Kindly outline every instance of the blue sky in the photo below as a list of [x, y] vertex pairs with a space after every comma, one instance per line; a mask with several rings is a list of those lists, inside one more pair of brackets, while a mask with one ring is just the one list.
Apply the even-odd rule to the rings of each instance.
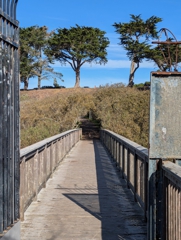
[[[135, 15], [141, 14], [142, 18], [146, 19], [154, 15], [163, 19], [163, 21], [158, 24], [158, 29], [165, 27], [172, 31], [178, 40], [181, 40], [181, 1], [179, 0], [120, 0], [75, 0], [62, 1], [60, 0], [33, 0], [29, 1], [25, 0], [19, 0], [17, 11], [17, 18], [20, 23], [20, 27], [26, 27], [35, 25], [42, 26], [46, 25], [50, 30], [54, 30], [58, 28], [68, 28], [75, 25], [97, 27], [106, 32], [106, 36], [110, 39], [110, 44], [107, 50], [108, 52], [108, 63], [105, 65], [84, 65], [81, 69], [81, 86], [86, 86], [93, 87], [101, 85], [122, 82], [127, 84], [128, 82], [130, 63], [123, 48], [119, 45], [118, 35], [112, 25], [116, 22], [129, 22], [131, 13]], [[63, 83], [59, 81], [59, 84], [68, 87], [66, 88], [73, 87], [75, 82], [75, 72], [68, 66], [61, 66], [58, 62], [54, 66], [56, 70], [62, 73], [64, 81]], [[150, 72], [157, 69], [153, 63], [143, 62], [137, 71], [135, 77], [135, 83], [149, 81], [150, 76]], [[30, 80], [29, 88], [37, 87], [37, 79], [34, 78]], [[42, 81], [42, 85], [53, 85], [53, 78], [49, 81]]]

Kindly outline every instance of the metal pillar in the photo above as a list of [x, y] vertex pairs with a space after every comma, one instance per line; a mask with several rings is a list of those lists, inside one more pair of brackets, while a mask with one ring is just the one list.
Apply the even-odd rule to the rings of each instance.
[[163, 161], [166, 159], [175, 159], [180, 165], [181, 153], [181, 130], [180, 126], [181, 120], [181, 72], [152, 72], [151, 75], [151, 79], [150, 112], [150, 132], [149, 136], [150, 148], [149, 150], [148, 185], [149, 192], [148, 197], [148, 240], [164, 239], [164, 233], [165, 219], [163, 216], [164, 203], [163, 198], [164, 195], [163, 190], [163, 185], [162, 170], [161, 166]]
[[[19, 235], [17, 229], [19, 228], [19, 224], [17, 224], [19, 217], [19, 183], [20, 179], [19, 168], [19, 55], [18, 51], [19, 41], [19, 31], [18, 22], [16, 19], [16, 9], [18, 0], [1, 0], [0, 3], [0, 234], [6, 238], [10, 236], [10, 234], [14, 235], [14, 239], [18, 239]], [[13, 226], [15, 230], [15, 235], [13, 232]], [[5, 231], [7, 236], [4, 236]]]

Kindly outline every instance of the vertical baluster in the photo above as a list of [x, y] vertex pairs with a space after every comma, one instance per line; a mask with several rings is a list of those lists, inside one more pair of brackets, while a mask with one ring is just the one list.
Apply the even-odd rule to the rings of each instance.
[[173, 238], [173, 225], [174, 227], [173, 222], [173, 186], [171, 182], [170, 186], [171, 190], [170, 195], [171, 199], [170, 200], [170, 211], [171, 209], [170, 214], [170, 229], [171, 231], [170, 240]]
[[179, 207], [178, 198], [178, 189], [176, 185], [175, 192], [175, 208], [176, 206], [175, 211], [175, 238], [178, 239], [179, 239], [179, 235], [178, 232], [179, 234], [178, 221], [178, 211]]
[[39, 174], [38, 167], [39, 167], [38, 160], [38, 151], [36, 151], [36, 154], [34, 156], [34, 188], [35, 196], [34, 200], [37, 201], [38, 191], [39, 187], [38, 174], [39, 176], [38, 172]]
[[178, 189], [178, 192], [177, 201], [178, 199], [177, 204], [178, 202], [177, 209], [177, 228], [178, 232], [177, 230], [178, 234], [178, 240], [181, 240], [181, 198], [180, 189]]
[[171, 187], [170, 182], [169, 180], [168, 189], [168, 240], [171, 240]]
[[43, 188], [46, 188], [47, 172], [47, 145], [46, 145], [42, 155], [43, 161], [43, 176], [44, 174], [43, 179]]
[[136, 160], [138, 159], [137, 156], [136, 151], [134, 154], [134, 200], [137, 201], [136, 195], [137, 193], [138, 184], [137, 180], [138, 178], [137, 165], [138, 161]]
[[118, 141], [118, 168], [120, 172], [121, 164], [121, 144], [119, 140]]
[[122, 178], [124, 178], [125, 164], [125, 151], [124, 142], [122, 145]]
[[[4, 204], [3, 208], [4, 212], [3, 214], [4, 216], [4, 229], [6, 229], [8, 225], [7, 226], [8, 210], [8, 150], [7, 146], [8, 141], [8, 137], [7, 118], [7, 96], [7, 90], [6, 71], [6, 45], [4, 42], [3, 47], [3, 53], [2, 57], [3, 65], [3, 103], [3, 113], [4, 117], [3, 122], [3, 156], [4, 174], [4, 195], [4, 200], [3, 198]], [[5, 23], [6, 22], [5, 19], [3, 24], [4, 26], [4, 30], [2, 31], [5, 31]]]
[[120, 156], [119, 145], [119, 141], [117, 141], [116, 152], [117, 152], [116, 157], [117, 168], [119, 169], [119, 168], [120, 158], [119, 160]]
[[147, 220], [147, 216], [148, 204], [148, 196], [147, 198], [148, 194], [148, 180], [147, 182], [148, 176], [148, 164], [147, 159], [145, 156], [144, 163], [144, 190], [145, 188], [144, 193], [144, 211], [145, 221]]
[[[20, 151], [19, 153], [20, 146], [20, 142], [19, 124], [20, 126], [19, 117], [20, 115], [19, 102], [19, 59], [18, 48], [14, 49], [14, 117], [15, 115], [14, 120], [14, 177], [15, 181], [14, 185], [15, 191], [15, 202], [14, 200], [15, 208], [15, 219], [18, 219], [19, 217], [19, 188], [20, 180], [19, 175], [20, 177], [19, 161]], [[15, 39], [18, 40], [19, 36], [18, 28], [17, 30], [16, 28], [15, 35]]]
[[176, 189], [174, 185], [173, 186], [172, 194], [174, 195], [172, 195], [173, 199], [172, 211], [173, 219], [172, 217], [173, 225], [173, 231], [172, 236], [173, 240], [177, 240], [176, 237], [175, 232], [176, 234], [176, 211], [177, 207], [176, 202]]
[[169, 202], [168, 198], [169, 194], [168, 186], [169, 186], [168, 180], [164, 175], [164, 191], [165, 205], [164, 209], [165, 211], [164, 215], [163, 228], [163, 238], [167, 240], [168, 240], [168, 227], [169, 223], [168, 220], [169, 214], [168, 210]]
[[51, 173], [50, 177], [52, 177], [53, 171], [53, 143], [51, 143], [50, 148], [50, 169]]
[[127, 186], [129, 189], [130, 179], [130, 150], [131, 149], [127, 148], [127, 174], [126, 172], [127, 176]]
[[25, 156], [22, 160], [22, 161], [20, 165], [20, 170], [21, 168], [20, 173], [21, 173], [20, 176], [20, 220], [23, 221], [24, 219], [24, 210], [25, 194], [25, 188], [26, 190], [25, 186], [26, 188], [25, 183], [25, 173], [26, 175], [25, 170]]
[[[3, 112], [3, 83], [2, 66], [2, 46], [3, 42], [0, 38], [0, 168], [2, 172], [3, 170], [3, 135], [2, 137], [3, 129], [3, 121], [4, 117]], [[3, 231], [3, 200], [4, 196], [3, 191], [3, 174], [0, 174], [0, 233], [4, 232]], [[2, 18], [0, 15], [0, 32], [2, 32]], [[2, 11], [2, 0], [0, 2], [0, 7]]]

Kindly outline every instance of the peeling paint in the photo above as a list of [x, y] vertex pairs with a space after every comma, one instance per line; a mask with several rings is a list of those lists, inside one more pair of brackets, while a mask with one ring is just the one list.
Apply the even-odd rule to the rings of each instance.
[[168, 75], [164, 76], [160, 73], [160, 74], [151, 75], [151, 83], [150, 106], [150, 135], [149, 139], [150, 145], [150, 158], [156, 159], [157, 158], [172, 158], [181, 159], [181, 98], [181, 73], [178, 72], [177, 75], [173, 74]]
[[163, 135], [162, 136], [164, 140], [166, 135], [167, 129], [165, 127], [162, 127], [162, 131]]
[[177, 79], [171, 79], [168, 83], [169, 88], [170, 87], [175, 87], [173, 88], [178, 87], [178, 83]]

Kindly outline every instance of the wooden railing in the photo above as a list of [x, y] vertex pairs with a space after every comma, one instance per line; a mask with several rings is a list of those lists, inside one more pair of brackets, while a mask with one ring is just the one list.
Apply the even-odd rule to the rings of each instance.
[[171, 240], [181, 240], [181, 167], [169, 161], [164, 161], [162, 168], [163, 175], [163, 191], [162, 196], [163, 194], [164, 200], [162, 206], [162, 214], [163, 219], [162, 224], [162, 239]]
[[[120, 175], [127, 181], [127, 185], [133, 192], [135, 201], [138, 201], [143, 210], [144, 210], [145, 220], [147, 219], [148, 201], [148, 166], [149, 162], [148, 151], [147, 149], [137, 144], [122, 136], [108, 130], [101, 130], [100, 138], [103, 144], [106, 148], [115, 162], [117, 167], [120, 171]], [[158, 231], [157, 232], [157, 239], [172, 240], [181, 240], [181, 167], [174, 163], [170, 161], [163, 161], [158, 160], [158, 169], [156, 178], [157, 192], [156, 200], [157, 208], [159, 208], [159, 211], [157, 211], [156, 223]], [[149, 235], [148, 231], [148, 239], [150, 240]], [[149, 226], [148, 229], [149, 232]]]
[[146, 219], [147, 205], [147, 185], [148, 163], [148, 151], [147, 149], [124, 137], [113, 132], [106, 130], [101, 130], [101, 140], [111, 155], [116, 164], [117, 167], [120, 171], [121, 176], [126, 179], [128, 188], [130, 188], [134, 194], [135, 201], [139, 202], [144, 211], [145, 217]]
[[46, 183], [60, 162], [77, 142], [79, 141], [82, 133], [81, 129], [74, 129], [55, 136], [49, 138], [20, 150], [20, 217], [22, 221], [24, 218], [24, 213], [29, 205], [30, 205], [32, 201], [37, 199], [37, 195], [41, 188], [46, 187]]

